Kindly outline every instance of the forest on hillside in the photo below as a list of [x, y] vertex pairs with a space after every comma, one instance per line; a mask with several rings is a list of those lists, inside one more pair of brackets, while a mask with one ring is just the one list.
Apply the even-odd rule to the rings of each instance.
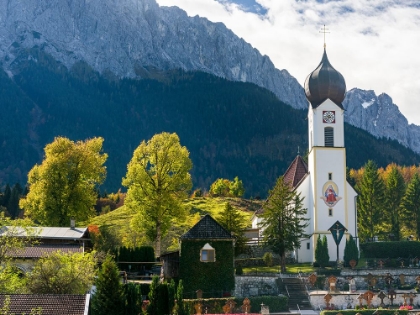
[[[83, 63], [77, 63], [69, 70], [38, 49], [22, 52], [13, 65], [13, 78], [0, 71], [0, 101], [5, 115], [0, 116], [0, 185], [19, 183], [25, 185], [28, 171], [43, 159], [43, 147], [57, 136], [63, 136], [75, 141], [96, 137], [104, 137], [104, 152], [108, 154], [107, 167], [107, 179], [100, 189], [104, 191], [117, 191], [121, 186], [121, 181], [134, 150], [142, 140], [148, 140], [154, 135], [164, 131], [178, 133], [182, 145], [188, 148], [193, 165], [192, 173], [193, 187], [206, 189], [218, 178], [233, 179], [236, 175], [245, 183], [245, 197], [266, 196], [278, 177], [283, 173], [299, 151], [302, 155], [307, 147], [307, 128], [306, 111], [296, 110], [281, 102], [269, 91], [248, 83], [233, 82], [204, 73], [175, 70], [165, 72], [150, 68], [148, 80], [118, 79], [108, 72], [100, 75]], [[381, 167], [393, 162], [403, 165], [418, 164], [419, 156], [396, 142], [385, 139], [377, 139], [362, 130], [346, 125], [347, 164], [352, 168], [359, 168], [369, 159], [373, 159]]]

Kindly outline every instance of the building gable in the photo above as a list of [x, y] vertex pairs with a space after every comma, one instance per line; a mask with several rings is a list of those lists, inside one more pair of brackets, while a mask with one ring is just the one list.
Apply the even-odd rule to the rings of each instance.
[[180, 237], [181, 240], [190, 239], [233, 239], [231, 233], [225, 229], [214, 219], [209, 215], [205, 215], [201, 220], [188, 231]]

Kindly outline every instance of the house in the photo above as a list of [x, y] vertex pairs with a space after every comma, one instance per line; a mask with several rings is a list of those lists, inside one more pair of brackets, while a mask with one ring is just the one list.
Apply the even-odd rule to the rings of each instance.
[[180, 264], [179, 277], [183, 280], [184, 290], [184, 296], [195, 299], [197, 291], [202, 292], [202, 297], [214, 297], [229, 296], [234, 288], [235, 283], [234, 270], [234, 244], [235, 238], [214, 219], [209, 215], [205, 215], [201, 220], [188, 231], [180, 237]]
[[[357, 221], [356, 200], [357, 194], [353, 187], [346, 180], [346, 151], [344, 137], [344, 120], [345, 110], [342, 104], [345, 97], [346, 87], [344, 78], [330, 63], [324, 46], [324, 52], [320, 63], [315, 70], [309, 74], [304, 84], [306, 96], [309, 102], [308, 111], [308, 132], [309, 144], [308, 165], [300, 156], [296, 157], [284, 175], [284, 181], [303, 198], [303, 207], [307, 209], [306, 217], [309, 221], [305, 233], [309, 237], [300, 240], [300, 248], [295, 250], [294, 256], [298, 262], [315, 262], [315, 248], [318, 237], [327, 236], [329, 255], [331, 260], [343, 259], [345, 242], [341, 242], [337, 248], [333, 235], [337, 234], [351, 236], [357, 240]], [[261, 209], [256, 212], [252, 219], [252, 227], [257, 228], [261, 222]]]
[[89, 232], [87, 227], [25, 227], [3, 226], [0, 230], [0, 236], [22, 238], [25, 240], [25, 246], [21, 248], [17, 248], [8, 254], [8, 256], [14, 258], [14, 264], [20, 269], [25, 272], [29, 271], [32, 267], [37, 259], [50, 253], [60, 251], [64, 253], [78, 253], [83, 252], [91, 247]]
[[89, 294], [84, 295], [56, 294], [20, 294], [16, 295], [14, 294], [8, 295], [0, 294], [0, 308], [4, 306], [7, 299], [10, 301], [9, 308], [7, 314], [14, 314], [18, 315], [23, 314], [31, 314], [31, 311], [35, 309], [41, 309], [41, 315], [88, 315], [90, 296]]

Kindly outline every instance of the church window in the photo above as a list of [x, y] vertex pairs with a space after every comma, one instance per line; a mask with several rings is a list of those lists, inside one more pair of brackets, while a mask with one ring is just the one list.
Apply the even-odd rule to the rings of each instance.
[[330, 207], [328, 210], [329, 217], [330, 216], [334, 215], [333, 214], [333, 211]]
[[212, 247], [207, 243], [206, 243], [200, 252], [200, 261], [203, 262], [215, 262], [215, 249]]
[[333, 147], [334, 145], [334, 131], [332, 127], [325, 127], [324, 132], [324, 137], [325, 147]]
[[305, 245], [307, 245], [307, 250], [311, 249], [310, 248], [310, 243], [309, 242]]
[[332, 173], [328, 173], [328, 180], [332, 180]]

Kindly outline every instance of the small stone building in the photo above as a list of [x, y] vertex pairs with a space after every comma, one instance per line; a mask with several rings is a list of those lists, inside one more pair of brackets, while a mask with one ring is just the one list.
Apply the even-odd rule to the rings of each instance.
[[234, 238], [229, 231], [225, 230], [218, 222], [209, 215], [205, 215], [200, 221], [187, 232], [180, 237], [180, 277], [183, 281], [184, 291], [185, 298], [196, 298], [197, 291], [202, 292], [202, 298], [215, 297], [230, 296], [235, 285], [234, 266]]

